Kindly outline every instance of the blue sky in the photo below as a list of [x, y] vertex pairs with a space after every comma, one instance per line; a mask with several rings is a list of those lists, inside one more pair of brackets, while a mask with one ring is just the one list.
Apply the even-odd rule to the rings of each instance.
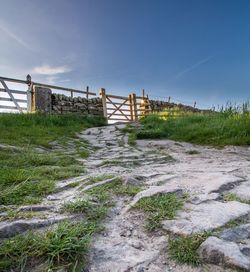
[[109, 93], [127, 94], [131, 92], [140, 93], [143, 87], [149, 95], [154, 98], [171, 96], [173, 100], [191, 104], [196, 100], [198, 106], [205, 107], [230, 102], [240, 102], [250, 98], [250, 0], [244, 0], [138, 0], [23, 0], [0, 0], [0, 75], [8, 77], [25, 78], [26, 74], [30, 73], [34, 81], [39, 81], [77, 88], [84, 88], [88, 84], [94, 91], [104, 86]]

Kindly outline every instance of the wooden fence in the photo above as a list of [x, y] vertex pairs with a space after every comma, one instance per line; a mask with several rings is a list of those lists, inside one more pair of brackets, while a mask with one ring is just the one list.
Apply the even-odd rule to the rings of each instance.
[[[86, 95], [87, 100], [91, 96], [96, 96], [96, 93], [89, 91], [89, 87], [86, 87], [86, 91], [82, 90], [68, 88], [60, 86], [52, 85], [45, 84], [32, 81], [30, 75], [27, 75], [26, 80], [15, 79], [11, 78], [4, 77], [0, 77], [0, 101], [4, 102], [4, 104], [0, 104], [0, 109], [16, 111], [16, 110], [20, 112], [26, 111], [30, 112], [34, 110], [33, 106], [35, 101], [34, 100], [34, 86], [39, 87], [49, 88], [53, 90], [57, 90], [69, 93], [72, 98], [76, 94]], [[26, 85], [27, 91], [13, 89], [8, 87], [7, 83], [12, 83], [17, 84]], [[16, 95], [20, 96], [22, 97], [17, 97]], [[27, 104], [24, 106], [21, 104]], [[2, 84], [2, 89], [1, 87]]]
[[[69, 93], [69, 97], [73, 98], [80, 95], [86, 96], [87, 100], [91, 96], [96, 96], [96, 92], [90, 92], [88, 87], [84, 90], [73, 89], [60, 86], [44, 84], [43, 83], [33, 82], [30, 75], [27, 75], [26, 80], [13, 79], [13, 78], [0, 77], [0, 109], [23, 112], [33, 112], [40, 109], [40, 107], [36, 105], [42, 100], [40, 95], [42, 90], [51, 89], [55, 94], [55, 90], [60, 91], [60, 93], [64, 92]], [[170, 103], [170, 98], [167, 102], [155, 100], [149, 100], [143, 89], [142, 96], [139, 96], [134, 93], [131, 93], [127, 96], [122, 96], [106, 93], [106, 89], [102, 88], [100, 90], [100, 97], [102, 101], [103, 114], [109, 123], [119, 121], [125, 122], [136, 121], [140, 118], [154, 111], [160, 111], [166, 108], [172, 108], [176, 107], [185, 108], [188, 110], [199, 111], [196, 107], [196, 101], [193, 107], [180, 104]], [[26, 90], [11, 88], [6, 84], [18, 84], [25, 85]], [[34, 87], [43, 87], [40, 89]]]
[[100, 93], [100, 97], [102, 100], [104, 116], [108, 121], [121, 121], [126, 122], [133, 121], [137, 121], [139, 117], [144, 116], [146, 114], [151, 112], [151, 110], [148, 96], [145, 96], [143, 91], [143, 96], [138, 96], [134, 93], [132, 93], [127, 96], [120, 96], [111, 94], [107, 94], [105, 89], [101, 87]]

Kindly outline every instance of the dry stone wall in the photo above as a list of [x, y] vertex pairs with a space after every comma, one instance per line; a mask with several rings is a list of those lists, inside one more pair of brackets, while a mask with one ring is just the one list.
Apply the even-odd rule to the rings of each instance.
[[173, 103], [162, 101], [153, 100], [149, 100], [150, 106], [153, 112], [159, 112], [165, 110], [166, 108], [168, 109], [172, 109], [177, 108], [181, 110], [187, 111], [198, 112], [202, 112], [205, 110], [201, 110], [197, 108], [194, 108], [194, 107], [181, 104]]
[[80, 97], [75, 97], [73, 98], [65, 95], [59, 94], [52, 94], [52, 113], [62, 114], [65, 113], [72, 113], [87, 114], [103, 116], [103, 111], [102, 100], [99, 98], [94, 98], [88, 99]]

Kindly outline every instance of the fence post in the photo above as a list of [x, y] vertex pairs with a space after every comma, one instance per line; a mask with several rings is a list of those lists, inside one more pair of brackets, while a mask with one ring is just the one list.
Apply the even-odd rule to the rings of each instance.
[[136, 95], [134, 92], [132, 95], [132, 105], [133, 117], [134, 115], [133, 121], [137, 121], [138, 119], [137, 108], [137, 104]]
[[106, 92], [104, 88], [101, 88], [100, 91], [100, 97], [102, 100], [103, 109], [103, 113], [104, 119], [105, 117], [107, 121], [107, 107], [106, 96]]
[[89, 86], [86, 87], [86, 92], [87, 106], [87, 111], [89, 115], [89, 100], [88, 102], [89, 98]]
[[31, 76], [28, 74], [26, 77], [26, 81], [28, 86], [27, 95], [27, 112], [33, 112], [34, 108], [34, 97], [33, 88], [33, 84], [31, 80]]
[[128, 99], [129, 104], [130, 116], [130, 120], [133, 121], [134, 119], [133, 109], [132, 94], [129, 94], [128, 98], [129, 100]]

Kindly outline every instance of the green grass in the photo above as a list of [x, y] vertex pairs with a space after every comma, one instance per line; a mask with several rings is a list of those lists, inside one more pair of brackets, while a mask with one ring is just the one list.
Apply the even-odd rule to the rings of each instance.
[[197, 253], [197, 251], [200, 245], [208, 238], [209, 234], [205, 233], [201, 233], [203, 234], [196, 234], [186, 237], [177, 237], [176, 239], [170, 240], [169, 241], [168, 251], [169, 253], [170, 258], [171, 258], [179, 263], [185, 263], [190, 264], [194, 266], [198, 266], [201, 262], [201, 261]]
[[100, 117], [83, 116], [74, 114], [56, 115], [47, 115], [38, 113], [34, 114], [6, 114], [0, 113], [0, 143], [21, 146], [40, 146], [51, 147], [50, 142], [55, 141], [61, 141], [65, 140], [70, 137], [71, 138], [75, 137], [76, 133], [81, 131], [87, 128], [101, 126], [105, 125], [105, 120]]
[[132, 132], [128, 134], [128, 144], [132, 146], [135, 146], [136, 144], [136, 134], [133, 132]]
[[223, 199], [226, 201], [236, 201], [250, 205], [250, 199], [243, 199], [236, 195], [237, 194], [230, 193], [225, 195], [224, 194]]
[[82, 174], [85, 171], [83, 166], [72, 157], [68, 155], [64, 155], [59, 153], [49, 153], [41, 154], [35, 153], [32, 149], [14, 150], [5, 151], [0, 149], [0, 205], [21, 204], [30, 204], [39, 202], [41, 198], [55, 190], [55, 182], [58, 180]]
[[[31, 204], [38, 203], [44, 196], [55, 191], [55, 184], [58, 180], [79, 175], [85, 171], [81, 163], [77, 161], [74, 157], [78, 155], [85, 158], [89, 155], [86, 148], [86, 144], [73, 139], [77, 133], [89, 127], [103, 125], [105, 121], [101, 118], [93, 117], [86, 117], [74, 115], [55, 115], [33, 114], [0, 114], [0, 144], [7, 144], [16, 146], [18, 148], [4, 147], [0, 147], [0, 205], [23, 204]], [[71, 141], [75, 147], [75, 151], [71, 143], [70, 150], [72, 155], [63, 153], [64, 150], [60, 151], [53, 151], [51, 143], [53, 140], [65, 144], [65, 150], [68, 152], [66, 142]], [[38, 153], [34, 148], [38, 146], [46, 147], [42, 153]]]
[[99, 225], [94, 221], [83, 221], [79, 222], [65, 222], [61, 223], [54, 229], [52, 229], [44, 233], [39, 233], [29, 232], [24, 235], [18, 235], [1, 243], [0, 251], [0, 267], [1, 271], [15, 269], [15, 271], [31, 271], [30, 267], [35, 266], [40, 263], [44, 263], [48, 267], [43, 271], [53, 271], [47, 269], [54, 268], [65, 267], [67, 271], [73, 271], [80, 264], [82, 268], [86, 263], [86, 259], [91, 239], [94, 233], [99, 230]]
[[137, 139], [162, 139], [167, 138], [173, 140], [189, 142], [197, 144], [201, 144], [218, 146], [233, 145], [250, 145], [250, 117], [249, 113], [243, 114], [225, 111], [227, 112], [201, 113], [186, 113], [186, 115], [181, 115], [177, 117], [168, 117], [165, 113], [153, 114], [141, 119], [140, 121], [144, 126], [141, 130], [136, 131]]
[[135, 208], [139, 209], [145, 212], [146, 214], [146, 224], [145, 226], [148, 231], [153, 231], [159, 229], [161, 225], [161, 221], [165, 220], [166, 219], [173, 219], [176, 215], [177, 211], [181, 209], [187, 196], [183, 196], [181, 199], [177, 198], [176, 194], [172, 193], [168, 193], [170, 194], [162, 194], [150, 197], [146, 197], [139, 200], [137, 204], [136, 203]]
[[248, 222], [250, 218], [249, 216], [238, 218], [230, 221], [224, 225], [213, 230], [207, 232], [199, 233], [188, 236], [179, 236], [174, 239], [169, 240], [168, 251], [171, 258], [179, 263], [185, 263], [190, 264], [194, 266], [197, 266], [202, 263], [199, 257], [197, 251], [201, 244], [210, 236], [219, 236], [221, 232], [227, 229], [231, 229], [239, 226]]
[[64, 211], [72, 213], [87, 213], [92, 207], [92, 205], [89, 200], [83, 199], [76, 199], [78, 200], [68, 202], [64, 204], [63, 209]]

